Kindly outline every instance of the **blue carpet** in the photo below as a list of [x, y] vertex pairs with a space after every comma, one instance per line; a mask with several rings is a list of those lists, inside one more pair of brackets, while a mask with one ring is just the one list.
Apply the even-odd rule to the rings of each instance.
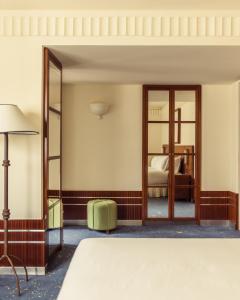
[[22, 294], [20, 298], [15, 295], [15, 282], [13, 276], [0, 276], [0, 299], [3, 300], [13, 299], [28, 300], [36, 299], [47, 300], [56, 300], [58, 294], [73, 254], [77, 246], [82, 239], [93, 237], [111, 237], [126, 238], [136, 237], [141, 238], [145, 237], [160, 238], [240, 238], [240, 232], [227, 227], [213, 226], [208, 226], [204, 227], [195, 225], [158, 225], [139, 226], [121, 226], [109, 235], [101, 232], [89, 231], [85, 226], [73, 226], [65, 227], [64, 232], [64, 237], [65, 245], [62, 251], [58, 253], [49, 266], [48, 272], [46, 276], [30, 276], [30, 281], [26, 283], [23, 276], [20, 276]]
[[[158, 198], [148, 198], [148, 217], [159, 218], [167, 218], [168, 216], [168, 199], [165, 197], [162, 197]], [[191, 202], [187, 201], [175, 201], [174, 204], [174, 213], [175, 217], [190, 217], [194, 218], [195, 216], [195, 204]]]

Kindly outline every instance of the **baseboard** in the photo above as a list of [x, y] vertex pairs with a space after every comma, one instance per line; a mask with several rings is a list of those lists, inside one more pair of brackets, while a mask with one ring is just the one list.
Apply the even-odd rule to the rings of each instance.
[[118, 220], [117, 223], [118, 225], [123, 226], [142, 226], [143, 224], [142, 220]]
[[201, 226], [219, 226], [234, 227], [234, 225], [231, 221], [227, 220], [201, 220], [200, 223]]
[[83, 226], [87, 225], [87, 220], [64, 220], [64, 225], [70, 225], [74, 226], [75, 225], [79, 226]]
[[[120, 226], [141, 226], [142, 224], [142, 220], [118, 220], [117, 223]], [[82, 225], [87, 225], [87, 220], [65, 220], [64, 223], [64, 225], [79, 225], [77, 226]]]
[[[45, 267], [27, 267], [28, 275], [46, 275], [46, 271]], [[0, 275], [12, 275], [12, 268], [10, 267], [0, 267]], [[18, 275], [24, 275], [25, 273], [24, 268], [22, 267], [15, 267], [16, 271]]]

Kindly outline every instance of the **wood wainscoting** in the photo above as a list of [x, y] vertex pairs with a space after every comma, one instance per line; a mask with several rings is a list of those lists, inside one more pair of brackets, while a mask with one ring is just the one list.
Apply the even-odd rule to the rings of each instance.
[[[24, 264], [28, 267], [41, 268], [45, 268], [45, 237], [44, 220], [39, 220], [9, 220], [9, 235], [8, 233], [9, 241], [9, 254], [15, 255], [23, 260]], [[3, 222], [4, 221], [0, 220], [0, 257], [3, 252], [3, 233], [4, 235], [3, 226]], [[14, 261], [16, 266], [21, 266], [18, 261]], [[5, 266], [9, 265], [1, 262], [0, 267]]]
[[225, 191], [202, 191], [200, 194], [200, 221], [228, 221], [238, 229], [239, 227], [239, 221], [238, 212], [239, 208], [238, 199], [238, 194], [233, 192]]
[[[118, 220], [142, 220], [142, 191], [68, 191], [64, 190], [66, 191], [62, 191], [62, 196], [64, 211], [64, 220], [86, 220], [87, 216], [87, 202], [92, 199], [100, 198], [107, 199], [111, 199], [117, 202], [118, 210]], [[50, 191], [49, 195], [53, 195], [55, 191]]]

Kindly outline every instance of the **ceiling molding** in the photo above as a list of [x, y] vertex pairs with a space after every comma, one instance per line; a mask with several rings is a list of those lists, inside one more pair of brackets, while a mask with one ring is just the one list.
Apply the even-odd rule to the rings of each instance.
[[116, 13], [102, 12], [63, 12], [50, 13], [44, 12], [2, 11], [0, 14], [0, 37], [42, 37], [46, 36], [53, 37], [128, 37], [136, 38], [138, 37], [161, 38], [213, 38], [217, 39], [228, 38], [240, 38], [240, 11], [230, 12], [231, 13], [217, 12], [181, 12], [162, 11], [143, 13], [126, 12], [124, 13], [114, 12]]

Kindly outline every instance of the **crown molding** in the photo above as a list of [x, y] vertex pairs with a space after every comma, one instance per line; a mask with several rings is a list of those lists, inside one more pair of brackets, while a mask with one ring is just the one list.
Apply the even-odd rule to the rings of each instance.
[[240, 38], [240, 11], [148, 11], [67, 11], [0, 11], [0, 37], [131, 37], [168, 38], [215, 38], [219, 39], [224, 38]]

